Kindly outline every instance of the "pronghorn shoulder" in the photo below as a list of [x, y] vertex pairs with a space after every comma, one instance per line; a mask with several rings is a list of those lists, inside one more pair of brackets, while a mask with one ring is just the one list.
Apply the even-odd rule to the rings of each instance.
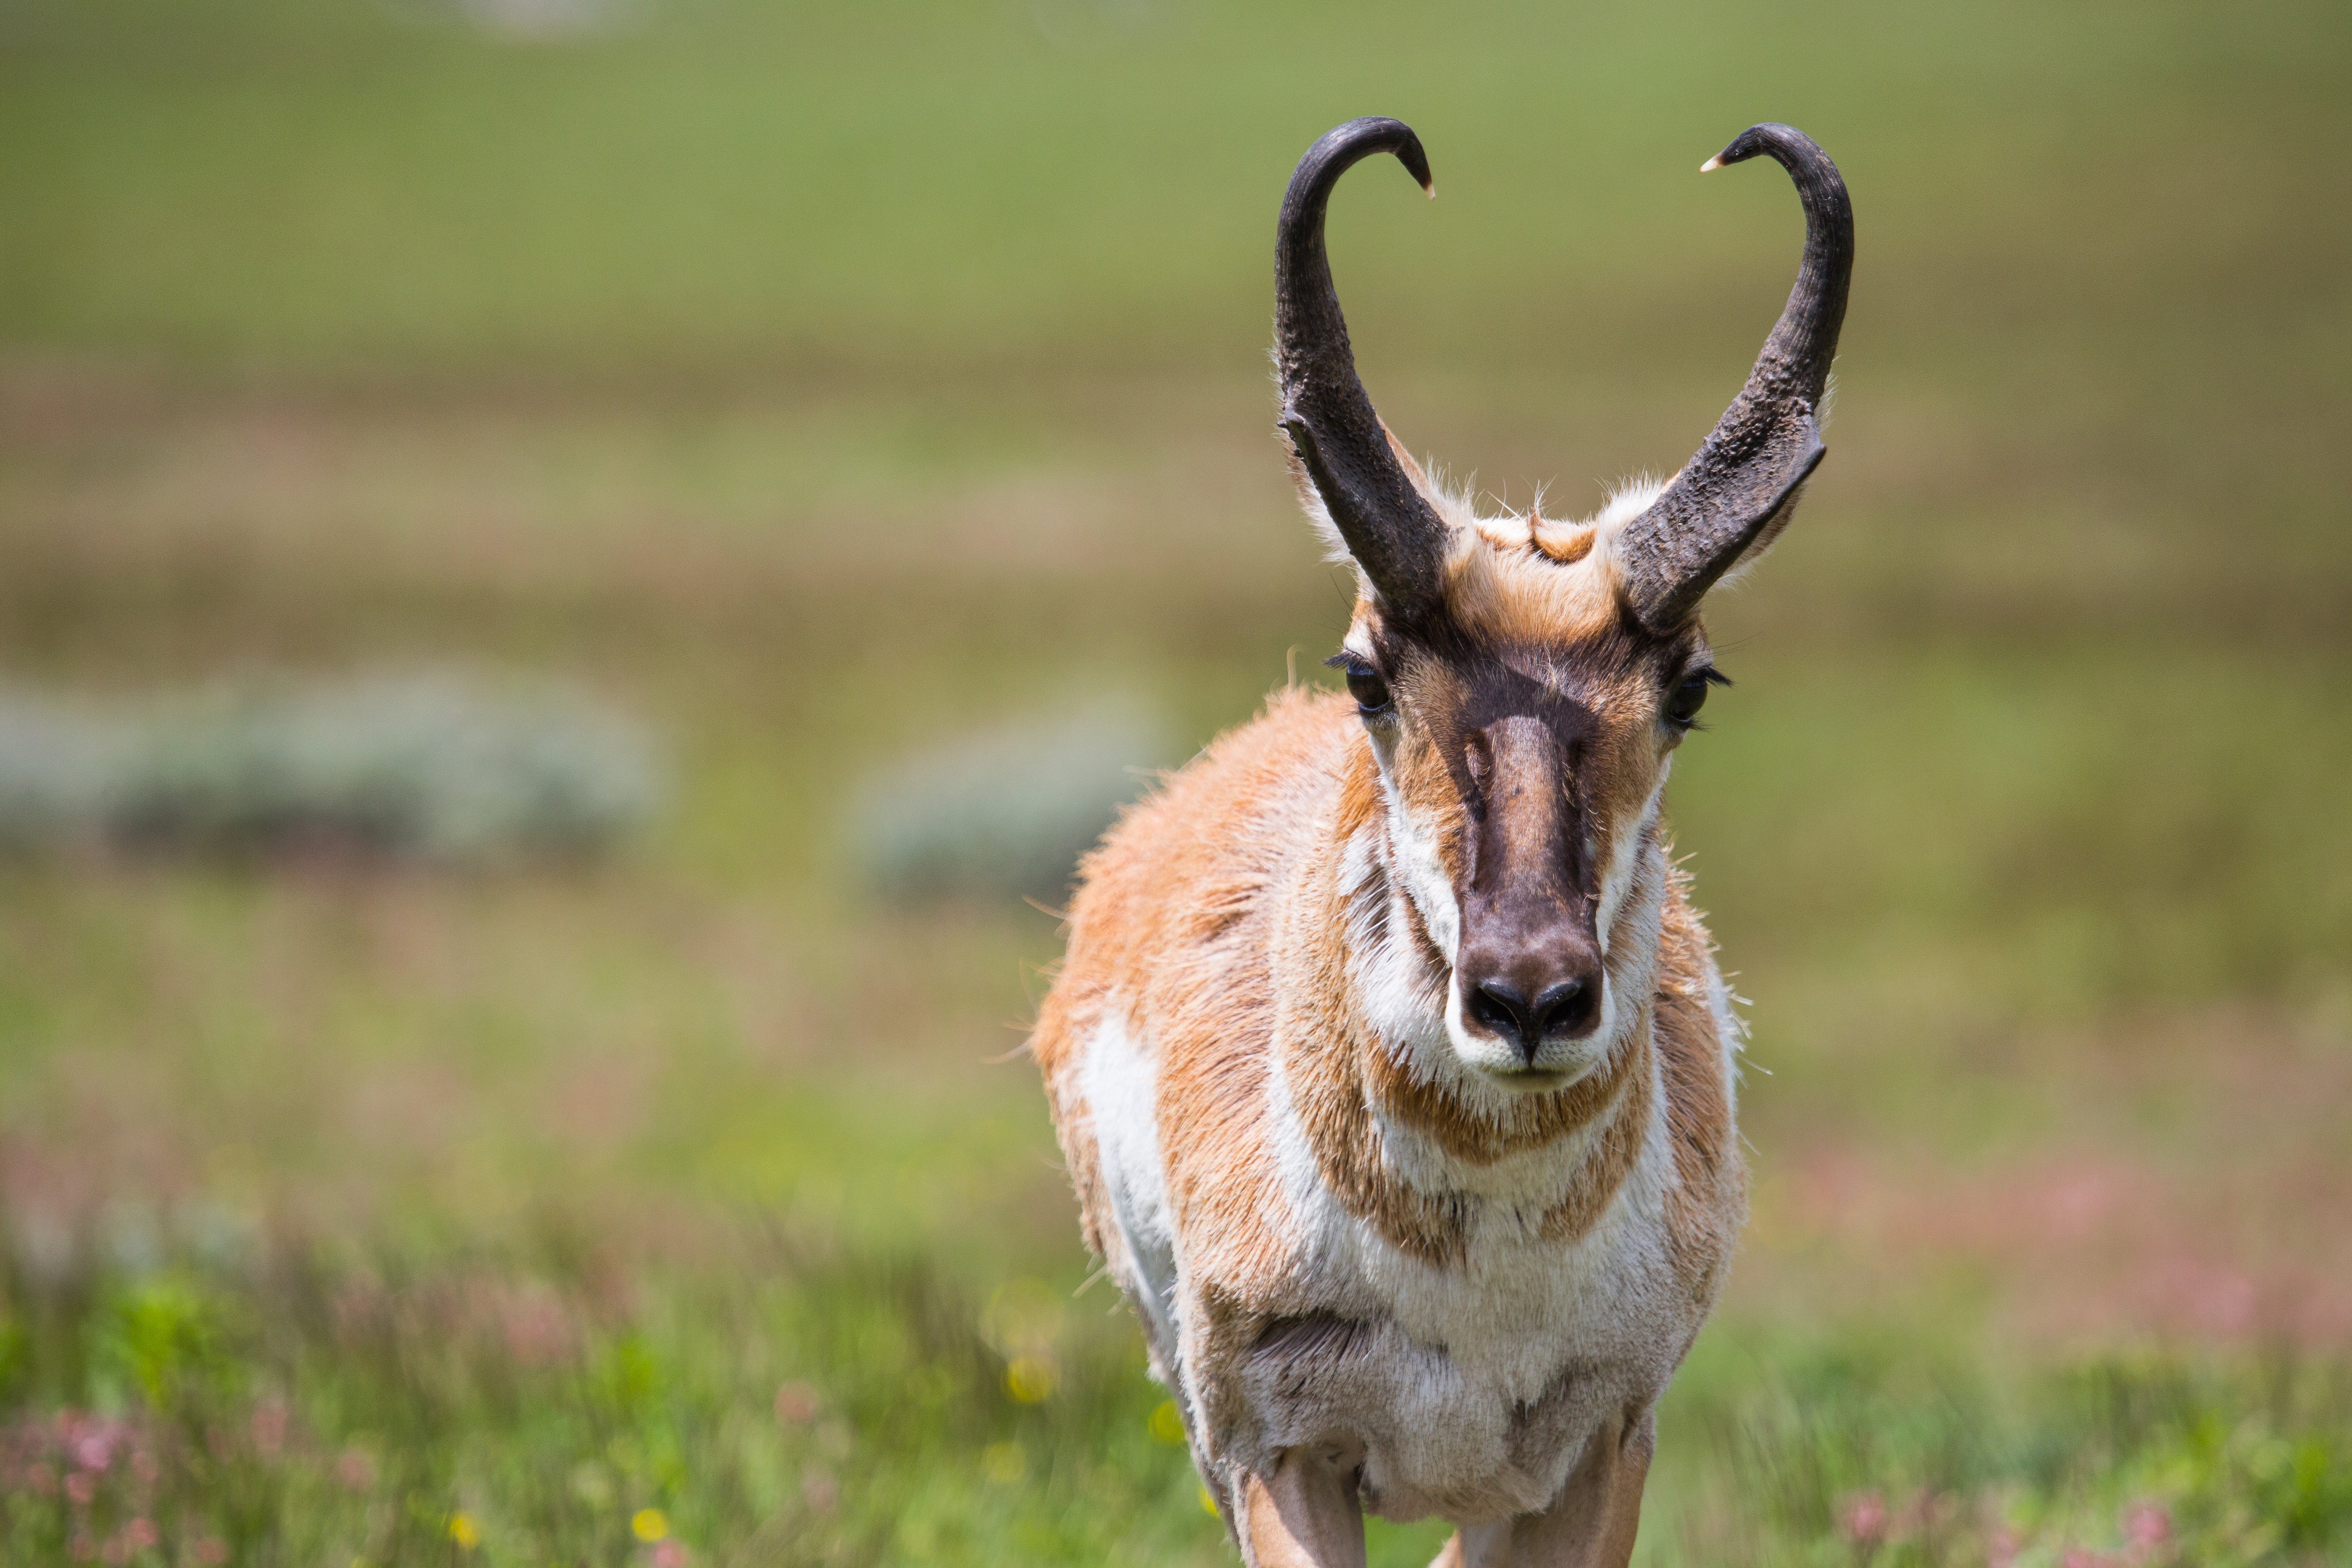
[[1275, 694], [1255, 720], [1225, 733], [1130, 808], [1083, 865], [1070, 910], [1067, 955], [1056, 990], [1069, 992], [1074, 1004], [1114, 992], [1141, 1000], [1172, 959], [1195, 960], [1198, 945], [1232, 938], [1260, 916], [1265, 892], [1286, 865], [1313, 844], [1315, 820], [1348, 772], [1350, 748], [1363, 749], [1350, 702], [1335, 694], [1293, 688]]
[[1083, 1062], [1097, 1041], [1114, 1034], [1148, 1063], [1169, 1218], [1201, 1268], [1222, 1279], [1263, 1279], [1278, 1269], [1290, 1230], [1266, 1121], [1267, 1044], [1276, 1012], [1270, 936], [1272, 895], [1312, 853], [1320, 822], [1343, 790], [1353, 752], [1365, 750], [1352, 704], [1341, 696], [1295, 689], [1276, 693], [1255, 720], [1223, 735], [1135, 805], [1084, 863], [1071, 910], [1067, 957], [1041, 1016], [1035, 1049], [1048, 1079], [1092, 1243], [1108, 1257], [1113, 1216], [1083, 1087]]

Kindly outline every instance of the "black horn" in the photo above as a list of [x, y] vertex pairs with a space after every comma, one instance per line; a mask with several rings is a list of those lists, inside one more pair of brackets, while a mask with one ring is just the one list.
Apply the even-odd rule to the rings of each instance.
[[1685, 622], [1711, 586], [1747, 552], [1769, 539], [1785, 522], [1798, 491], [1824, 455], [1817, 424], [1846, 305], [1854, 247], [1849, 195], [1835, 165], [1814, 142], [1790, 126], [1768, 122], [1750, 128], [1703, 167], [1709, 170], [1766, 153], [1790, 173], [1807, 220], [1803, 259], [1795, 286], [1743, 389], [1697, 452], [1647, 510], [1627, 525], [1617, 548], [1629, 603], [1643, 625], [1663, 634]]
[[1312, 483], [1347, 544], [1391, 613], [1409, 621], [1434, 607], [1440, 598], [1446, 527], [1414, 485], [1360, 383], [1328, 261], [1324, 234], [1328, 199], [1340, 174], [1365, 156], [1392, 153], [1426, 191], [1434, 194], [1425, 153], [1412, 129], [1394, 119], [1368, 116], [1327, 132], [1303, 157], [1287, 187], [1278, 226], [1276, 268], [1276, 356], [1282, 403], [1281, 422], [1299, 467]]

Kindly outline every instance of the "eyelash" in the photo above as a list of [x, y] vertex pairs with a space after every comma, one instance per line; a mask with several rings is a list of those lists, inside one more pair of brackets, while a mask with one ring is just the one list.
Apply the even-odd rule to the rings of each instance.
[[[1344, 652], [1325, 660], [1327, 667], [1344, 669], [1350, 693], [1358, 700], [1360, 715], [1370, 721], [1393, 712], [1393, 695], [1384, 677], [1368, 661]], [[1367, 700], [1371, 689], [1378, 692], [1378, 701]]]
[[[1717, 685], [1731, 686], [1731, 679], [1711, 666], [1685, 671], [1669, 694], [1663, 717], [1665, 723], [1679, 734], [1705, 729], [1696, 717], [1705, 700], [1707, 688]], [[1678, 716], [1674, 706], [1694, 681], [1699, 682], [1697, 701], [1692, 704], [1689, 717]]]

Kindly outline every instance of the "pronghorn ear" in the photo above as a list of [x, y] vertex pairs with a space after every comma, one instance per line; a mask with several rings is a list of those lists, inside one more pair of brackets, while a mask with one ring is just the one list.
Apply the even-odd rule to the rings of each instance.
[[[1738, 551], [1707, 591], [1737, 586], [1752, 568], [1765, 558], [1794, 516], [1803, 497], [1807, 479], [1801, 479], [1791, 486], [1752, 538]], [[1826, 424], [1828, 397], [1825, 394], [1820, 423]]]
[[[1615, 559], [1620, 577], [1631, 585], [1640, 584], [1645, 564], [1644, 552], [1654, 546], [1645, 543], [1633, 525], [1650, 511], [1669, 486], [1647, 479], [1617, 492], [1598, 518], [1598, 533]], [[1748, 573], [1767, 556], [1793, 517], [1803, 496], [1805, 482], [1801, 479], [1780, 498], [1758, 530], [1724, 560], [1708, 568], [1710, 575], [1683, 614], [1692, 613], [1717, 591], [1739, 586]]]
[[1402, 442], [1397, 438], [1383, 419], [1381, 423], [1381, 433], [1386, 438], [1391, 450], [1408, 479], [1423, 499], [1443, 516], [1444, 500], [1423, 469]]

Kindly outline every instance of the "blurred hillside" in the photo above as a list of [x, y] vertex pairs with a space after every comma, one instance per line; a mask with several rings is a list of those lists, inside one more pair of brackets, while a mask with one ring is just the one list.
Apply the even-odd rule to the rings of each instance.
[[[1087, 1274], [1020, 1033], [1057, 943], [1051, 920], [1012, 900], [881, 901], [858, 844], [878, 799], [934, 837], [953, 827], [909, 781], [1091, 712], [1152, 715], [1182, 755], [1330, 649], [1348, 609], [1288, 494], [1266, 382], [1273, 215], [1294, 159], [1333, 122], [1390, 112], [1426, 141], [1442, 199], [1370, 164], [1338, 196], [1330, 247], [1369, 387], [1406, 440], [1510, 503], [1581, 511], [1621, 475], [1678, 466], [1736, 389], [1794, 272], [1801, 219], [1775, 170], [1695, 171], [1751, 121], [1784, 119], [1821, 139], [1853, 187], [1861, 247], [1827, 464], [1787, 541], [1709, 622], [1730, 674], [1673, 786], [1680, 842], [1757, 1024], [1743, 1110], [1759, 1183], [1750, 1243], [1665, 1442], [1647, 1561], [1979, 1563], [2011, 1531], [2016, 1562], [2321, 1563], [2351, 1538], [2352, 830], [2340, 805], [2352, 764], [2352, 217], [2331, 160], [2351, 129], [2352, 20], [2337, 5], [1244, 6], [1193, 0], [765, 6], [723, 0], [0, 0], [0, 671], [12, 687], [107, 705], [209, 682], [479, 666], [590, 690], [642, 721], [677, 761], [673, 809], [650, 839], [606, 862], [496, 872], [98, 859], [0, 863], [0, 1557], [47, 1562], [79, 1515], [26, 1479], [92, 1442], [152, 1445], [186, 1530], [150, 1553], [444, 1562], [451, 1552], [834, 1562], [1218, 1559], [1118, 1322], [1033, 1307]], [[176, 1421], [248, 1433], [229, 1455], [155, 1436]]]
[[959, 406], [938, 438], [1004, 458], [1009, 431], [964, 422], [961, 403], [1063, 396], [1099, 378], [1253, 378], [1265, 341], [1268, 215], [1298, 148], [1333, 121], [1379, 104], [1419, 125], [1440, 164], [1444, 203], [1376, 177], [1341, 201], [1333, 233], [1371, 381], [1415, 438], [1515, 484], [1677, 463], [1780, 299], [1797, 216], [1770, 177], [1689, 178], [1728, 131], [1767, 115], [1803, 123], [1840, 155], [1865, 216], [1866, 262], [1841, 374], [1864, 428], [1844, 495], [1878, 478], [1925, 524], [2034, 513], [2032, 541], [2105, 579], [2115, 541], [2074, 537], [2099, 521], [2143, 541], [2227, 508], [2256, 542], [2321, 525], [2336, 493], [2327, 417], [2345, 395], [2347, 214], [2318, 173], [2341, 121], [2342, 18], [2331, 6], [2266, 7], [2260, 26], [2200, 6], [1741, 10], [1470, 5], [1435, 20], [1407, 7], [1261, 8], [1058, 1], [828, 10], [691, 1], [578, 9], [574, 29], [516, 34], [458, 6], [12, 3], [0, 25], [0, 193], [12, 234], [0, 270], [0, 328], [22, 363], [322, 392], [424, 384], [446, 397], [631, 405], [866, 388]]

